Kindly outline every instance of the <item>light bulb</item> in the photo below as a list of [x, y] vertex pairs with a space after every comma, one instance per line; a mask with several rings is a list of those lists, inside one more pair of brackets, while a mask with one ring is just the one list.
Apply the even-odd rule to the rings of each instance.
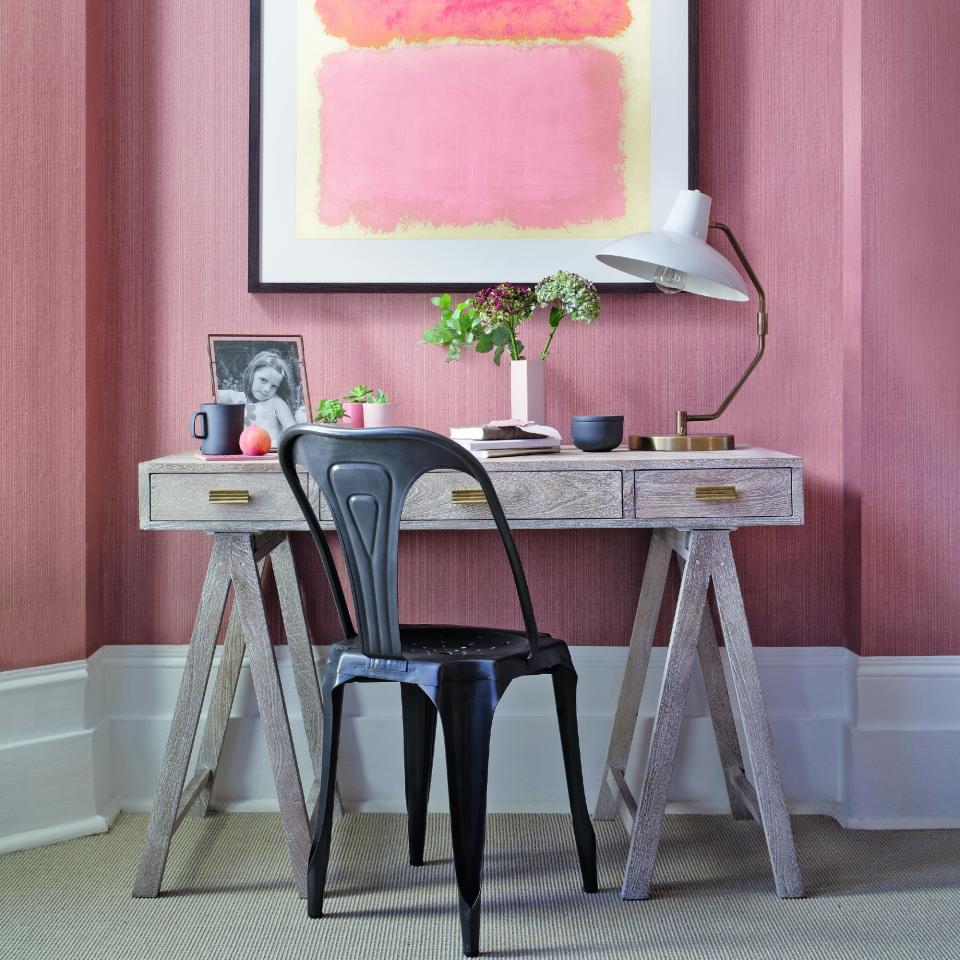
[[688, 278], [688, 274], [682, 271], [667, 267], [659, 267], [654, 276], [654, 282], [657, 288], [665, 294], [672, 295], [682, 292], [685, 288]]

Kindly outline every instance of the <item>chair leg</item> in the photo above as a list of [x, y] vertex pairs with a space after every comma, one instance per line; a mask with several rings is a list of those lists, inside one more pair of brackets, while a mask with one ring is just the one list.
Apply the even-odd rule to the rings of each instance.
[[459, 897], [459, 913], [464, 956], [473, 957], [479, 954], [480, 897], [484, 846], [489, 747], [493, 716], [499, 698], [495, 686], [484, 682], [460, 683], [437, 688], [437, 705], [443, 727], [446, 757], [454, 860]]
[[428, 695], [417, 684], [401, 683], [404, 746], [405, 788], [408, 822], [409, 861], [412, 866], [422, 866], [425, 840], [426, 818], [433, 763], [437, 717], [436, 707]]
[[323, 733], [323, 751], [320, 792], [318, 797], [315, 830], [307, 871], [307, 896], [308, 916], [312, 918], [323, 916], [323, 903], [329, 855], [334, 804], [336, 793], [336, 776], [343, 694], [343, 686], [337, 686], [327, 691], [323, 699], [324, 714]]
[[552, 670], [552, 677], [571, 813], [584, 892], [596, 893], [598, 889], [596, 843], [595, 836], [585, 798], [576, 707], [577, 674], [572, 668], [562, 666]]

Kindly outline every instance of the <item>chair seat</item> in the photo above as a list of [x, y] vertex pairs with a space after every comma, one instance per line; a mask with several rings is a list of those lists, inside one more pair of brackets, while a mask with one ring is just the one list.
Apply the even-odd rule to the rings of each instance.
[[[406, 660], [479, 660], [502, 659], [514, 657], [526, 658], [531, 650], [526, 633], [499, 629], [465, 626], [426, 624], [410, 625], [400, 624], [401, 649]], [[540, 633], [538, 643], [540, 651], [563, 642], [547, 634]]]
[[570, 662], [568, 649], [563, 641], [544, 633], [539, 634], [537, 653], [531, 656], [528, 638], [524, 632], [467, 626], [432, 624], [400, 624], [402, 659], [370, 658], [363, 654], [358, 637], [331, 646], [329, 657], [338, 663], [337, 673], [346, 681], [348, 677], [405, 681], [434, 686], [443, 678], [460, 682], [472, 680], [499, 680], [508, 682], [518, 676], [540, 673]]

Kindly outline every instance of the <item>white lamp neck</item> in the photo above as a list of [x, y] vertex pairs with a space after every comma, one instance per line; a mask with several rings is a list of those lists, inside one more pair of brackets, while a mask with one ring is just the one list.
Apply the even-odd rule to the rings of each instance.
[[678, 196], [663, 227], [665, 231], [680, 233], [694, 237], [705, 242], [710, 221], [711, 198], [697, 190], [682, 191]]

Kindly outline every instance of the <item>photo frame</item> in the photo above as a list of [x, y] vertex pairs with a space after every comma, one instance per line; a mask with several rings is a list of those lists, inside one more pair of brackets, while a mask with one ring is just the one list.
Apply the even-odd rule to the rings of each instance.
[[304, 358], [303, 340], [301, 336], [210, 334], [208, 338], [208, 358], [214, 402], [246, 403], [245, 426], [256, 425], [266, 429], [271, 437], [271, 449], [276, 449], [279, 436], [286, 427], [298, 422], [311, 423], [311, 408]]
[[351, 5], [347, 0], [251, 0], [249, 147], [248, 289], [253, 293], [326, 291], [465, 292], [505, 280], [530, 284], [560, 268], [580, 273], [606, 291], [645, 291], [655, 289], [596, 261], [595, 253], [610, 240], [661, 225], [678, 191], [697, 187], [697, 0], [600, 0], [586, 4], [528, 3], [519, 18], [474, 17], [471, 4], [425, 5], [396, 0]]

